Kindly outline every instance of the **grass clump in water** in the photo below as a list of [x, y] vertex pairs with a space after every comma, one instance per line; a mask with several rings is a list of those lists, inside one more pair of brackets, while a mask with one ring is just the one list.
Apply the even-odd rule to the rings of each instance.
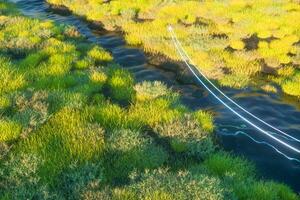
[[109, 53], [102, 48], [98, 47], [100, 46], [96, 46], [91, 49], [91, 50], [87, 52], [87, 56], [90, 58], [96, 63], [111, 62], [113, 59], [110, 53]]
[[285, 185], [272, 182], [273, 181], [263, 182], [264, 181], [254, 182], [250, 180], [246, 180], [244, 185], [240, 184], [237, 184], [234, 189], [234, 191], [239, 199], [259, 199], [264, 200], [273, 199], [294, 200], [299, 199], [292, 191], [292, 190]]
[[167, 86], [162, 83], [158, 81], [150, 82], [146, 81], [135, 85], [134, 88], [136, 92], [136, 97], [137, 101], [145, 101], [150, 100], [163, 96], [165, 96], [171, 93]]
[[283, 184], [272, 182], [274, 181], [258, 181], [255, 175], [255, 170], [253, 164], [243, 159], [235, 157], [227, 153], [219, 152], [213, 155], [204, 162], [204, 166], [209, 174], [213, 174], [218, 176], [218, 177], [222, 178], [224, 185], [237, 197], [235, 198], [243, 200], [250, 199], [277, 199], [294, 200], [298, 199], [297, 195], [292, 192], [290, 188]]

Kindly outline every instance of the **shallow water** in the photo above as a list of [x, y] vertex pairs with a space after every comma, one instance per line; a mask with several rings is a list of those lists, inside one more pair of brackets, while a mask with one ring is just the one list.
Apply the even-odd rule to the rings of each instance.
[[[199, 85], [188, 85], [182, 84], [176, 81], [176, 75], [172, 72], [161, 69], [148, 64], [146, 56], [141, 49], [128, 46], [120, 34], [114, 33], [110, 33], [100, 34], [90, 29], [87, 23], [75, 16], [63, 16], [47, 11], [48, 5], [42, 0], [11, 0], [17, 3], [20, 8], [25, 15], [42, 19], [50, 19], [56, 22], [73, 25], [92, 42], [99, 44], [111, 52], [114, 57], [115, 61], [133, 73], [137, 81], [151, 80], [158, 80], [163, 82], [172, 87], [182, 95], [182, 102], [192, 109], [204, 109], [212, 111], [216, 114], [216, 122], [217, 128], [216, 133], [222, 146], [228, 151], [232, 151], [236, 154], [241, 155], [252, 161], [256, 164], [260, 175], [266, 178], [283, 182], [290, 186], [296, 191], [300, 192], [300, 162], [293, 161], [280, 154], [281, 152], [290, 157], [300, 159], [300, 156], [283, 147], [261, 133], [247, 125], [219, 102]], [[228, 88], [221, 88], [225, 93], [249, 111], [269, 123], [297, 138], [300, 139], [300, 103], [292, 98], [271, 94], [261, 91], [255, 91], [251, 89], [240, 90], [236, 90]], [[300, 143], [291, 141], [286, 138], [278, 136], [282, 140], [300, 149]], [[258, 125], [269, 130], [262, 123], [258, 123]], [[252, 121], [257, 123], [257, 119]]]

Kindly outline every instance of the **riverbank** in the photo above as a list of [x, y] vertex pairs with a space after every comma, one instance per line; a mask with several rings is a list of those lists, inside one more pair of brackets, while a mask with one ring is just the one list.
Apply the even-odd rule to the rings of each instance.
[[1, 90], [1, 133], [1, 153], [0, 194], [3, 199], [29, 199], [33, 198], [52, 199], [78, 198], [83, 199], [172, 199], [177, 198], [185, 199], [206, 198], [217, 199], [247, 199], [251, 198], [268, 199], [297, 199], [296, 195], [285, 185], [256, 179], [253, 164], [219, 150], [218, 146], [214, 143], [213, 118], [210, 113], [200, 110], [192, 111], [183, 106], [176, 92], [159, 82], [146, 82], [136, 83], [131, 74], [114, 63], [111, 55], [100, 46], [87, 41], [74, 27], [57, 25], [52, 22], [33, 19], [18, 15], [12, 5], [2, 3], [0, 7], [1, 19], [1, 71], [8, 76], [1, 76], [1, 82], [6, 83]]
[[[129, 44], [142, 46], [145, 51], [155, 55], [162, 55], [172, 60], [180, 60], [170, 40], [170, 36], [166, 29], [167, 24], [172, 24], [185, 48], [196, 64], [207, 76], [217, 81], [221, 85], [235, 88], [254, 87], [271, 92], [283, 91], [284, 93], [298, 98], [300, 93], [299, 64], [299, 33], [300, 27], [293, 25], [288, 26], [285, 22], [293, 23], [293, 19], [300, 14], [298, 3], [279, 3], [273, 4], [269, 2], [263, 3], [239, 3], [229, 2], [230, 6], [220, 2], [195, 2], [185, 1], [177, 3], [154, 1], [137, 4], [124, 1], [106, 2], [102, 4], [89, 1], [81, 8], [76, 2], [70, 3], [62, 1], [52, 1], [47, 1], [64, 9], [68, 9], [92, 22], [102, 23], [102, 28], [109, 30], [116, 30], [124, 32], [126, 40]], [[279, 14], [274, 17], [271, 11], [276, 9]], [[248, 12], [241, 12], [244, 8]], [[262, 15], [261, 10], [266, 10]]]
[[[176, 80], [185, 84], [196, 84], [196, 83], [193, 77], [189, 72], [184, 62], [179, 60], [175, 60], [170, 58], [163, 54], [150, 52], [146, 53], [147, 61], [150, 65], [169, 71], [170, 71], [176, 74]], [[104, 33], [104, 34], [108, 32], [119, 33], [119, 34], [124, 35], [124, 33], [120, 27], [108, 28], [100, 21], [89, 20], [85, 17], [72, 12], [69, 8], [63, 5], [49, 4], [49, 10], [50, 10], [55, 13], [62, 15], [69, 15], [73, 14], [87, 23], [89, 28], [93, 29], [99, 33]], [[143, 48], [140, 44], [135, 47], [144, 49]], [[134, 46], [137, 44], [132, 44], [130, 45]]]

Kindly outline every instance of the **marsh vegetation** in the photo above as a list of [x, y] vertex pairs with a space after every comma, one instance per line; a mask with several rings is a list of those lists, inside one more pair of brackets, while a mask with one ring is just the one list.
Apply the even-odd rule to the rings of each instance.
[[[178, 199], [282, 199], [291, 200], [300, 199], [287, 185], [270, 181], [266, 181], [259, 178], [252, 163], [246, 160], [222, 151], [215, 141], [213, 115], [205, 110], [191, 111], [180, 102], [180, 94], [160, 82], [148, 82], [136, 83], [132, 75], [113, 61], [111, 54], [99, 46], [87, 41], [74, 27], [57, 24], [50, 21], [43, 21], [22, 16], [12, 4], [0, 0], [0, 157], [0, 199], [126, 199], [130, 200], [141, 199], [165, 200]], [[136, 14], [153, 7], [152, 3], [143, 0], [144, 4], [128, 4], [126, 8], [144, 5], [136, 9]], [[127, 10], [120, 13], [131, 18], [132, 13]], [[102, 1], [90, 1], [91, 5], [101, 5]], [[111, 1], [112, 5], [125, 6], [118, 1]], [[88, 11], [81, 5], [77, 10]], [[294, 67], [290, 67], [292, 73], [296, 73]], [[283, 72], [282, 76], [289, 76]]]
[[124, 32], [126, 40], [129, 44], [142, 46], [144, 50], [152, 54], [162, 55], [174, 61], [181, 60], [175, 51], [166, 27], [170, 24], [174, 27], [178, 36], [184, 47], [199, 69], [212, 79], [216, 80], [220, 85], [237, 88], [243, 88], [249, 86], [260, 88], [267, 91], [276, 92], [281, 91], [286, 94], [299, 98], [300, 92], [299, 64], [300, 60], [300, 25], [294, 20], [300, 18], [300, 6], [298, 1], [280, 1], [266, 0], [257, 2], [253, 1], [190, 1], [186, 0], [178, 1], [147, 0], [141, 1], [120, 0], [114, 1], [100, 1], [86, 0], [82, 1], [54, 0], [46, 0], [51, 4], [65, 7], [74, 13], [84, 17], [88, 20], [99, 22], [106, 30], [118, 30]]

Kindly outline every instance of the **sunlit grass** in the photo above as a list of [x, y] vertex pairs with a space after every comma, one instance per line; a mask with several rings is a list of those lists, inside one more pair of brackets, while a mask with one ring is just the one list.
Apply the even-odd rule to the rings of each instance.
[[282, 88], [284, 92], [290, 95], [300, 97], [300, 73], [298, 72], [297, 74], [291, 77], [283, 83]]
[[214, 128], [214, 124], [213, 117], [210, 113], [206, 112], [200, 110], [200, 111], [195, 112], [195, 114], [194, 114], [196, 119], [199, 123], [201, 127], [205, 132], [209, 132], [209, 133], [213, 132]]
[[5, 142], [13, 140], [18, 138], [21, 132], [22, 127], [21, 126], [21, 125], [15, 122], [7, 120], [8, 119], [1, 119], [0, 122], [0, 142]]
[[[0, 162], [0, 199], [149, 199], [265, 199], [269, 197], [276, 199], [297, 199], [296, 194], [282, 184], [256, 180], [253, 165], [245, 160], [223, 152], [218, 152], [219, 147], [214, 141], [214, 128], [213, 115], [208, 112], [200, 110], [193, 112], [183, 105], [180, 100], [180, 94], [158, 81], [136, 83], [133, 77], [128, 71], [113, 63], [113, 56], [101, 47], [86, 41], [74, 27], [56, 25], [50, 21], [42, 21], [17, 15], [17, 11], [12, 4], [0, 3]], [[103, 1], [88, 1], [84, 4], [75, 2], [56, 0], [51, 2], [70, 6], [75, 13], [83, 15], [89, 13], [88, 18], [94, 20], [103, 20], [107, 27], [121, 26], [133, 43], [143, 44], [145, 51], [159, 53], [163, 51], [173, 59], [178, 59], [171, 43], [165, 44], [169, 39], [165, 27], [167, 22], [177, 23], [179, 34], [189, 52], [197, 52], [197, 63], [202, 63], [206, 73], [217, 75], [220, 79], [226, 77], [221, 70], [210, 67], [214, 62], [232, 72], [228, 76], [236, 76], [235, 84], [241, 84], [241, 77], [248, 81], [256, 76], [261, 69], [257, 60], [258, 53], [244, 51], [240, 42], [231, 44], [236, 51], [232, 53], [222, 51], [233, 41], [241, 41], [241, 33], [230, 38], [218, 34], [225, 33], [231, 37], [232, 28], [227, 19], [219, 18], [224, 9], [222, 2], [210, 2], [182, 1], [175, 4], [170, 1], [112, 1], [108, 3]], [[292, 63], [278, 70], [278, 75], [267, 79], [282, 85], [286, 92], [295, 96], [297, 85], [288, 86], [298, 81], [299, 73]], [[246, 5], [242, 4], [231, 4], [233, 12], [228, 12], [234, 22], [241, 20], [235, 13]], [[263, 32], [258, 35], [264, 37], [270, 36], [270, 32]], [[213, 5], [217, 7], [209, 12], [205, 9]], [[173, 10], [177, 11], [168, 18], [168, 13]], [[150, 19], [140, 23], [137, 18]], [[187, 26], [188, 32], [183, 31], [182, 26]], [[217, 26], [215, 22], [222, 23], [224, 26]], [[208, 7], [199, 8], [200, 3]], [[204, 18], [201, 13], [207, 14], [208, 18]], [[267, 12], [276, 12], [271, 9]]]
[[24, 78], [24, 75], [20, 73], [18, 73], [17, 69], [11, 62], [8, 58], [2, 57], [0, 55], [0, 83], [1, 81], [0, 88], [0, 94], [2, 93], [11, 92], [16, 90], [19, 89], [24, 86], [26, 82]]
[[211, 134], [206, 130], [202, 129], [203, 121], [208, 120], [207, 116], [200, 116], [198, 111], [195, 117], [190, 115], [186, 115], [182, 117], [178, 117], [170, 121], [164, 122], [159, 122], [154, 128], [155, 132], [161, 137], [164, 137], [169, 139], [172, 149], [176, 152], [185, 152], [189, 155], [202, 159], [207, 157], [214, 152], [215, 146], [213, 143]]
[[184, 114], [184, 113], [187, 109], [184, 107], [180, 105], [178, 106], [174, 105], [173, 99], [169, 99], [159, 98], [152, 101], [138, 103], [130, 107], [129, 112], [129, 117], [132, 118], [141, 123], [152, 127], [156, 125], [157, 123], [171, 121], [176, 118]]
[[133, 102], [135, 96], [135, 92], [133, 88], [134, 82], [134, 81], [131, 74], [127, 71], [119, 68], [114, 68], [116, 69], [112, 69], [109, 71], [109, 75], [107, 81], [107, 86], [111, 95], [112, 99], [121, 103], [128, 103]]
[[91, 49], [91, 50], [87, 52], [88, 57], [92, 59], [97, 63], [105, 62], [109, 62], [113, 59], [111, 55], [106, 51], [104, 49], [97, 46], [96, 46]]
[[6, 95], [0, 95], [0, 113], [3, 112], [10, 107], [12, 103], [11, 104], [11, 99]]
[[22, 17], [11, 17], [5, 18], [0, 21], [1, 25], [3, 26], [1, 31], [0, 38], [0, 50], [6, 52], [11, 53], [17, 56], [25, 54], [32, 50], [36, 48], [46, 39], [56, 34], [58, 29], [51, 23], [41, 23], [37, 20], [34, 20]]
[[171, 92], [163, 83], [156, 81], [154, 82], [143, 82], [135, 85], [134, 88], [136, 92], [136, 99], [139, 101], [145, 101], [154, 99], [162, 96], [166, 96], [171, 94]]
[[45, 161], [45, 165], [41, 170], [42, 177], [47, 181], [53, 180], [63, 168], [68, 166], [71, 162], [76, 160], [80, 162], [87, 161], [96, 157], [99, 157], [103, 151], [104, 147], [104, 133], [102, 128], [99, 125], [88, 123], [89, 117], [88, 113], [83, 113], [86, 111], [81, 111], [69, 108], [64, 108], [57, 113], [39, 130], [31, 137], [24, 141], [19, 147], [20, 150], [25, 152], [38, 154]]
[[100, 105], [91, 108], [92, 112], [94, 116], [94, 120], [100, 124], [105, 128], [109, 130], [120, 129], [129, 129], [134, 130], [139, 129], [143, 127], [143, 124], [135, 118], [128, 116], [128, 115], [127, 111], [123, 108], [116, 104], [112, 104], [108, 102], [102, 102], [98, 104]]
[[[299, 43], [300, 38], [299, 25], [294, 23], [294, 19], [300, 18], [300, 6], [295, 2], [273, 2], [269, 1], [259, 2], [231, 1], [225, 2], [203, 1], [199, 2], [189, 1], [182, 1], [174, 3], [159, 1], [144, 1], [140, 3], [129, 1], [113, 1], [109, 3], [89, 1], [82, 7], [80, 1], [70, 2], [59, 0], [47, 0], [51, 3], [66, 6], [75, 13], [84, 16], [88, 19], [102, 22], [105, 27], [120, 27], [125, 33], [125, 38], [129, 44], [142, 46], [147, 53], [162, 54], [174, 60], [179, 60], [165, 26], [170, 24], [174, 26], [179, 39], [188, 53], [203, 72], [211, 78], [218, 80], [221, 85], [238, 88], [242, 88], [258, 84], [256, 78], [267, 71], [263, 70], [265, 64], [276, 70], [287, 64], [295, 65], [299, 64]], [[297, 89], [297, 81], [291, 80], [285, 88], [293, 89], [283, 89], [283, 92], [298, 97], [297, 92], [290, 92]], [[138, 18], [147, 20], [138, 22]], [[257, 41], [249, 38], [256, 37]], [[219, 52], [218, 54], [211, 52]]]

